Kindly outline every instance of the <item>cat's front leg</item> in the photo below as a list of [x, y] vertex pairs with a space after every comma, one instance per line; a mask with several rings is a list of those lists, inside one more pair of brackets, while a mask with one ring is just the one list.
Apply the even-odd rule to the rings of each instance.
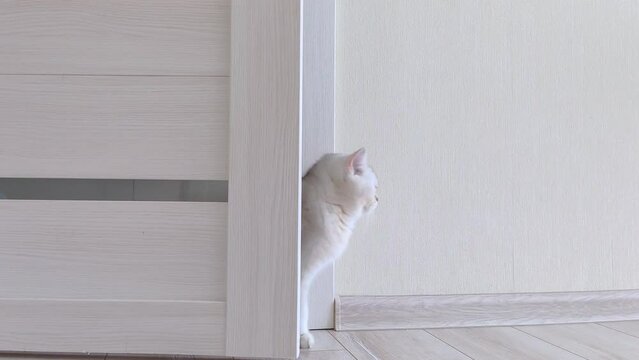
[[310, 349], [314, 344], [314, 339], [313, 335], [309, 332], [307, 332], [300, 335], [300, 348], [305, 349]]
[[302, 274], [302, 279], [300, 289], [300, 348], [307, 349], [311, 348], [314, 344], [314, 339], [311, 333], [310, 333], [308, 325], [309, 311], [308, 297], [310, 289], [310, 284], [311, 282], [307, 274]]

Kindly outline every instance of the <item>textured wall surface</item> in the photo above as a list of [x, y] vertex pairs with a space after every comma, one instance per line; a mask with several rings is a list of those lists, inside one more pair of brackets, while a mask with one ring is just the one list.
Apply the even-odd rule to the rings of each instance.
[[352, 0], [337, 2], [337, 66], [336, 149], [347, 152], [365, 144], [381, 181], [379, 210], [359, 227], [347, 252], [336, 268], [338, 295], [491, 293], [502, 292], [602, 290], [639, 288], [639, 109], [639, 3], [632, 1], [519, 1]]

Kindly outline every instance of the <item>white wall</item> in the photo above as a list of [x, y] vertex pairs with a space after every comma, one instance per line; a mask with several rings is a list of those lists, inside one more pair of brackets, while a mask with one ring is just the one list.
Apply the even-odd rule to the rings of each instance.
[[411, 294], [438, 294], [623, 289], [639, 287], [639, 105], [639, 1], [592, 0], [478, 1], [401, 0], [346, 0], [337, 2], [337, 150], [349, 151], [365, 144], [380, 179], [380, 205], [377, 213], [359, 228], [346, 254], [337, 265], [338, 295]]

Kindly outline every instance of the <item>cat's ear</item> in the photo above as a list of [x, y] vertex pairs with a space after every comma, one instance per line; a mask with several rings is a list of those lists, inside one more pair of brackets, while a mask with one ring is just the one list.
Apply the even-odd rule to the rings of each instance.
[[367, 157], [365, 148], [361, 148], [356, 151], [348, 157], [347, 166], [349, 172], [356, 174], [363, 172], [367, 165]]

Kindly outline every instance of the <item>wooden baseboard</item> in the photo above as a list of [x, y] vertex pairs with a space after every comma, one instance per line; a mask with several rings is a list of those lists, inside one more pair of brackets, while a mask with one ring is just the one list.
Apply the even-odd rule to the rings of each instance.
[[462, 327], [530, 325], [630, 320], [639, 320], [639, 290], [622, 290], [618, 291], [550, 293], [498, 294], [474, 295], [402, 296], [341, 296], [336, 301], [336, 317], [335, 321], [337, 330], [361, 330]]

